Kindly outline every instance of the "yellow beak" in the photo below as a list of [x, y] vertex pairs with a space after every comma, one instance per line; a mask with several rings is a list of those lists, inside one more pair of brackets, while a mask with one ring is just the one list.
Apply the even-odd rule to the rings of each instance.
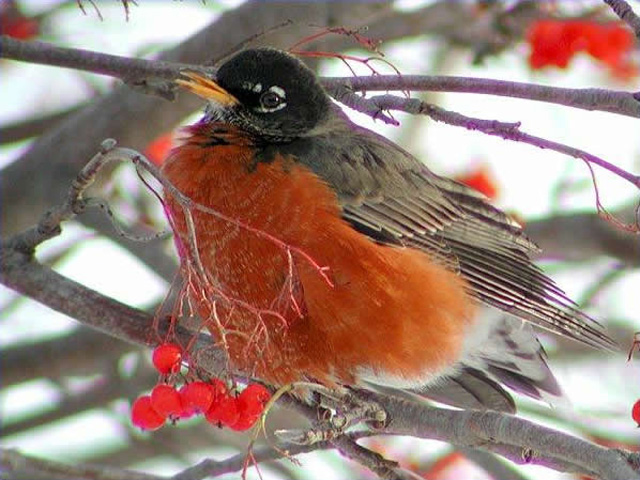
[[193, 72], [181, 72], [183, 76], [188, 78], [188, 80], [182, 79], [177, 79], [175, 82], [193, 93], [203, 98], [217, 103], [224, 106], [240, 103], [234, 96], [221, 87], [215, 82], [199, 73]]

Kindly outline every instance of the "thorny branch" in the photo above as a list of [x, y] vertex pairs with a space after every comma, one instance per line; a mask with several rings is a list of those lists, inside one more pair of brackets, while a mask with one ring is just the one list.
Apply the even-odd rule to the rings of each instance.
[[[516, 417], [493, 412], [460, 411], [426, 406], [387, 395], [368, 393], [368, 398], [383, 409], [390, 421], [371, 432], [364, 431], [361, 435], [382, 434], [398, 434], [437, 439], [463, 446], [470, 446], [496, 452], [512, 460], [527, 463], [540, 463], [554, 467], [615, 480], [632, 478], [635, 474], [631, 455], [614, 449], [607, 449]], [[115, 141], [109, 140], [103, 142], [101, 151], [91, 160], [74, 181], [63, 204], [44, 216], [38, 225], [1, 243], [2, 283], [53, 308], [69, 314], [81, 321], [108, 334], [136, 343], [152, 346], [157, 342], [148, 335], [154, 329], [152, 316], [122, 304], [69, 280], [34, 261], [32, 254], [36, 246], [59, 233], [61, 223], [82, 212], [89, 202], [82, 196], [103, 165], [115, 160], [130, 160], [136, 164], [142, 158], [137, 152], [115, 148]], [[321, 441], [317, 448], [329, 448], [329, 444], [342, 450], [348, 455], [384, 477], [389, 477], [402, 473], [394, 470], [394, 464], [354, 442], [361, 436], [344, 437], [341, 429], [327, 436], [329, 443]], [[319, 422], [317, 410], [291, 397], [283, 397], [284, 405], [295, 408], [319, 428], [332, 428], [332, 423]], [[198, 359], [199, 365], [207, 369], [214, 365], [214, 371], [224, 359], [214, 353], [209, 359]], [[206, 350], [211, 338], [204, 336], [196, 347]], [[196, 475], [189, 476], [184, 474], [183, 479], [204, 478]], [[304, 451], [288, 447], [290, 452]], [[190, 336], [194, 332], [183, 332]]]

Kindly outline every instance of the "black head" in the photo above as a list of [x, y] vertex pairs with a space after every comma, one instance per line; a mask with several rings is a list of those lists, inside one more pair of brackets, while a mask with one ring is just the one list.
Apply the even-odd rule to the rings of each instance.
[[[223, 64], [217, 72], [215, 82], [220, 90], [215, 96], [208, 96], [212, 101], [208, 113], [210, 117], [230, 122], [272, 141], [286, 141], [302, 136], [326, 120], [331, 109], [331, 101], [319, 83], [313, 72], [297, 59], [287, 53], [271, 48], [257, 48], [242, 51]], [[220, 99], [220, 92], [226, 92], [230, 96]]]

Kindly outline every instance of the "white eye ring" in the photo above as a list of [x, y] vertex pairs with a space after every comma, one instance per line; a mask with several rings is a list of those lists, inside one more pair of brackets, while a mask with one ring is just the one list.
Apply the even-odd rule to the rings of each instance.
[[260, 106], [256, 108], [257, 111], [265, 113], [275, 112], [287, 106], [285, 101], [286, 95], [284, 89], [277, 86], [272, 86], [265, 92], [260, 95]]

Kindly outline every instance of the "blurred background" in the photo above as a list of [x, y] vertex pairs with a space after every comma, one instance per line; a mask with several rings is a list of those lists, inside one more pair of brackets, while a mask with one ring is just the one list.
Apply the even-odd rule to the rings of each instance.
[[[639, 91], [638, 46], [633, 39], [617, 46], [616, 59], [583, 51], [553, 65], [541, 65], [531, 54], [538, 46], [532, 33], [541, 20], [572, 19], [607, 27], [617, 20], [602, 2], [449, 1], [335, 2], [146, 1], [128, 2], [128, 13], [120, 2], [2, 0], [0, 4], [0, 33], [24, 40], [36, 40], [119, 55], [195, 63], [215, 61], [257, 33], [268, 31], [254, 42], [286, 48], [328, 26], [367, 27], [361, 34], [381, 41], [385, 58], [404, 74], [458, 75], [528, 82], [571, 88], [589, 87]], [[532, 238], [544, 249], [538, 262], [589, 314], [601, 320], [625, 351], [607, 355], [541, 333], [552, 367], [574, 408], [563, 412], [518, 397], [519, 413], [538, 422], [608, 445], [637, 450], [640, 436], [629, 412], [640, 395], [640, 354], [626, 362], [634, 332], [639, 330], [640, 241], [597, 216], [593, 180], [581, 160], [396, 112], [400, 127], [386, 126], [358, 113], [349, 112], [358, 123], [388, 136], [425, 161], [437, 174], [453, 176], [484, 191], [497, 205], [519, 218]], [[174, 474], [204, 458], [224, 459], [247, 448], [248, 436], [215, 428], [199, 419], [143, 434], [129, 424], [129, 403], [158, 381], [149, 361], [149, 351], [115, 340], [0, 286], [1, 447], [55, 461], [119, 466], [164, 475]], [[173, 102], [137, 93], [111, 78], [84, 72], [0, 60], [0, 164], [2, 235], [10, 235], [36, 223], [41, 214], [62, 199], [73, 177], [96, 151], [102, 138], [113, 137], [123, 146], [139, 149], [159, 164], [183, 127], [198, 119], [200, 105], [194, 97], [183, 95]], [[68, 277], [127, 304], [152, 312], [168, 291], [177, 263], [170, 238], [139, 244], [120, 237], [102, 213], [92, 211], [64, 225], [63, 234], [38, 248], [38, 259]], [[640, 172], [640, 139], [637, 119], [522, 100], [483, 95], [415, 92], [413, 96], [465, 115], [522, 124], [523, 131], [591, 152], [630, 172]], [[408, 438], [373, 438], [366, 444], [429, 479], [489, 479], [493, 474], [447, 444]], [[165, 230], [162, 212], [128, 165], [105, 174], [92, 193], [108, 199], [119, 220], [135, 231]], [[262, 478], [371, 478], [371, 474], [331, 451], [300, 455], [301, 467], [285, 460], [261, 466]], [[633, 223], [639, 192], [620, 178], [595, 169], [600, 201], [622, 220]], [[370, 56], [350, 37], [330, 34], [302, 48]], [[350, 72], [340, 60], [327, 59], [312, 64], [322, 76], [348, 76]], [[550, 479], [576, 478], [534, 466], [513, 467], [523, 478]], [[302, 423], [289, 412], [277, 410], [269, 418], [268, 429], [293, 428]], [[381, 62], [374, 64], [381, 74], [394, 71]], [[640, 13], [640, 1], [629, 2]], [[271, 29], [291, 19], [289, 26]]]

